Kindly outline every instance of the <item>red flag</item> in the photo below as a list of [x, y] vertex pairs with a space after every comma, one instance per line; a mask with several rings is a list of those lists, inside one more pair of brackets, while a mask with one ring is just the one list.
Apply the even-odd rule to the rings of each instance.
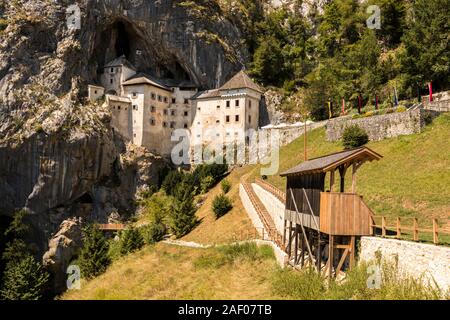
[[342, 115], [345, 115], [345, 99], [342, 99], [342, 110], [341, 111]]
[[429, 95], [430, 93], [429, 100], [431, 102], [433, 102], [433, 94], [432, 83], [430, 80], [429, 87]]

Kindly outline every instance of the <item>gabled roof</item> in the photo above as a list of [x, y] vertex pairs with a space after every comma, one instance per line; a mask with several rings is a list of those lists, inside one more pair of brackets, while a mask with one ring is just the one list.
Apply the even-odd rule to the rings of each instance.
[[170, 92], [172, 91], [171, 88], [170, 88], [151, 76], [143, 73], [139, 73], [134, 75], [124, 82], [122, 84], [123, 86], [136, 85], [146, 84], [154, 86]]
[[107, 63], [104, 67], [105, 68], [110, 68], [114, 67], [125, 66], [131, 69], [136, 71], [135, 67], [128, 61], [124, 55], [122, 55], [122, 56], [111, 61]]
[[307, 174], [325, 172], [331, 171], [343, 164], [348, 163], [359, 161], [369, 161], [378, 160], [382, 158], [382, 156], [370, 149], [366, 147], [361, 147], [354, 149], [350, 150], [346, 150], [306, 161], [289, 170], [285, 172], [281, 173], [281, 176], [289, 176]]
[[220, 97], [220, 93], [219, 89], [214, 89], [212, 90], [202, 91], [193, 96], [191, 99], [205, 99], [217, 97]]
[[234, 76], [227, 82], [221, 87], [220, 86], [219, 90], [228, 90], [244, 88], [248, 88], [258, 92], [261, 93], [263, 92], [261, 88], [250, 78], [244, 70], [242, 70]]

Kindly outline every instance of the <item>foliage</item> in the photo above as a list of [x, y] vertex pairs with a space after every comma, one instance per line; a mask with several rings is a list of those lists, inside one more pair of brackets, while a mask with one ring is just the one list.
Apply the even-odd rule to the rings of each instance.
[[120, 237], [120, 252], [122, 255], [126, 255], [134, 252], [141, 249], [143, 247], [144, 243], [144, 239], [139, 230], [133, 227], [129, 227], [123, 231]]
[[167, 228], [165, 224], [160, 221], [158, 222], [154, 222], [143, 228], [142, 229], [143, 237], [146, 244], [153, 244], [158, 242], [162, 240], [167, 233]]
[[200, 182], [201, 189], [201, 193], [203, 194], [208, 192], [209, 188], [210, 190], [212, 186], [213, 186], [215, 181], [213, 177], [211, 176], [207, 176], [203, 178], [202, 178]]
[[196, 209], [193, 202], [193, 185], [182, 183], [177, 186], [175, 190], [174, 201], [172, 206], [171, 221], [171, 229], [175, 235], [175, 236], [179, 238], [185, 235], [191, 231], [197, 223], [196, 213]]
[[89, 225], [83, 228], [83, 244], [78, 261], [82, 272], [82, 276], [88, 279], [95, 277], [105, 272], [111, 261], [109, 254], [109, 243], [96, 225]]
[[44, 294], [49, 277], [49, 274], [45, 271], [40, 263], [36, 261], [32, 255], [26, 253], [26, 256], [17, 262], [8, 264], [4, 273], [4, 277], [1, 291], [0, 292], [2, 299], [9, 300], [38, 300], [42, 298]]
[[342, 141], [343, 139], [343, 144], [346, 149], [350, 149], [360, 147], [368, 143], [369, 139], [368, 135], [363, 129], [356, 125], [351, 125], [353, 126], [346, 127], [343, 134]]
[[214, 212], [217, 219], [221, 217], [227, 213], [232, 209], [232, 204], [229, 198], [224, 194], [220, 194], [215, 197], [212, 204], [212, 208]]
[[162, 184], [162, 189], [169, 195], [173, 195], [173, 193], [177, 185], [183, 181], [184, 177], [183, 173], [177, 170], [173, 170], [168, 173], [164, 180]]
[[231, 189], [231, 184], [229, 180], [227, 179], [225, 179], [221, 181], [221, 187], [224, 194], [227, 194]]

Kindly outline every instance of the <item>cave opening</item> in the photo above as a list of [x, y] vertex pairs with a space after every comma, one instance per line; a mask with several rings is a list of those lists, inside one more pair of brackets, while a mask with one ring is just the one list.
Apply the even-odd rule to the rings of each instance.
[[115, 46], [116, 56], [119, 57], [123, 55], [129, 60], [130, 60], [130, 47], [129, 36], [126, 28], [124, 23], [122, 21], [118, 21], [115, 27], [117, 31]]
[[86, 193], [82, 195], [78, 200], [79, 203], [84, 204], [93, 204], [93, 200], [90, 194]]

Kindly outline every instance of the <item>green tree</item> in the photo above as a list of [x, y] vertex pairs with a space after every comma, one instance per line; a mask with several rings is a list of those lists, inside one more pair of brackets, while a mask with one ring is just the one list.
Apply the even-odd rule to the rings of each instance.
[[83, 247], [81, 250], [79, 258], [79, 263], [83, 277], [90, 279], [95, 277], [105, 272], [111, 261], [108, 254], [109, 248], [109, 243], [96, 225], [87, 225], [83, 230]]
[[121, 247], [120, 251], [122, 255], [126, 255], [127, 254], [132, 253], [142, 248], [144, 244], [144, 240], [142, 235], [141, 234], [138, 229], [131, 227], [123, 231], [122, 235], [121, 236]]
[[213, 201], [212, 206], [213, 212], [214, 212], [217, 219], [221, 217], [230, 211], [233, 207], [231, 202], [229, 198], [224, 194], [220, 194], [215, 197]]
[[1, 298], [7, 300], [41, 300], [44, 294], [49, 277], [48, 273], [43, 268], [41, 264], [37, 262], [33, 256], [29, 254], [27, 254], [17, 262], [13, 263], [8, 263], [4, 273], [2, 289], [1, 290]]
[[171, 222], [171, 228], [176, 237], [180, 238], [190, 232], [195, 226], [197, 224], [196, 209], [193, 202], [193, 190], [192, 186], [184, 183], [180, 183], [177, 187], [175, 191], [175, 198], [173, 204]]

